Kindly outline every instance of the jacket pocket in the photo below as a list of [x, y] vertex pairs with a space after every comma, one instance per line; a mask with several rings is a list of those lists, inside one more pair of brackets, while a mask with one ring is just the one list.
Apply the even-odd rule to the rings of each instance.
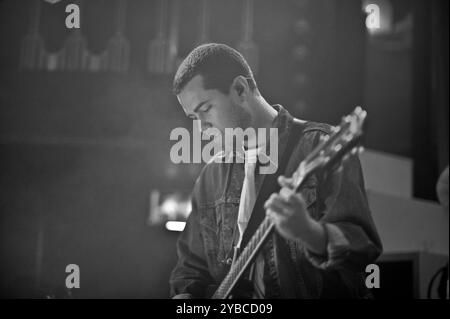
[[234, 232], [236, 228], [237, 217], [239, 206], [239, 200], [221, 200], [213, 204], [205, 206], [202, 210], [200, 220], [201, 229], [203, 237], [205, 252], [214, 276], [221, 276], [229, 267], [233, 254]]

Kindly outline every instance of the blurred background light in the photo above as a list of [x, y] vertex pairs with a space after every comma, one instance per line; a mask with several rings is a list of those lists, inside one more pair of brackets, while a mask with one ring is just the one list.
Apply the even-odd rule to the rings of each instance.
[[186, 222], [176, 221], [167, 221], [165, 225], [166, 229], [170, 231], [174, 231], [181, 232], [184, 230]]

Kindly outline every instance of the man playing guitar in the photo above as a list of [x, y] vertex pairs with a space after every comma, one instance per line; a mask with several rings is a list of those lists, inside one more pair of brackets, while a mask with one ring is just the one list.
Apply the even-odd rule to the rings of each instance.
[[[201, 131], [206, 132], [211, 128], [218, 129], [224, 136], [227, 128], [278, 129], [278, 152], [277, 175], [259, 174], [261, 163], [249, 165], [247, 159], [253, 156], [260, 157], [260, 139], [246, 139], [243, 144], [235, 146], [231, 154], [219, 154], [204, 167], [195, 184], [192, 196], [192, 211], [178, 242], [178, 261], [170, 277], [171, 298], [225, 298], [233, 296], [243, 298], [368, 298], [372, 295], [365, 286], [364, 275], [365, 267], [376, 260], [383, 249], [368, 206], [360, 164], [357, 155], [348, 157], [359, 133], [356, 119], [363, 119], [366, 113], [359, 109], [337, 129], [328, 125], [295, 119], [280, 105], [271, 106], [261, 95], [249, 66], [240, 53], [226, 45], [213, 43], [196, 47], [180, 65], [174, 79], [174, 92], [187, 116], [199, 122]], [[241, 155], [246, 159], [245, 163], [232, 160]]]

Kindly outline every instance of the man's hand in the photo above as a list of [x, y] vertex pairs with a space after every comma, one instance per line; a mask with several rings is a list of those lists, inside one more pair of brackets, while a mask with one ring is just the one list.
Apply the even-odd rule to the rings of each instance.
[[326, 240], [325, 231], [322, 226], [310, 216], [307, 210], [307, 206], [301, 194], [289, 191], [292, 187], [292, 180], [281, 176], [277, 179], [282, 189], [279, 194], [273, 193], [265, 203], [266, 214], [272, 221], [280, 234], [287, 239], [296, 241], [301, 240], [307, 245], [307, 247], [316, 253], [324, 254], [326, 250]]
[[288, 239], [295, 240], [301, 239], [303, 233], [307, 232], [311, 227], [312, 219], [308, 213], [306, 204], [300, 193], [295, 193], [295, 192], [288, 194], [291, 180], [284, 177], [280, 176], [278, 181], [282, 189], [279, 193], [273, 193], [265, 203], [264, 207], [265, 207], [267, 216], [271, 219], [279, 233], [284, 237]]

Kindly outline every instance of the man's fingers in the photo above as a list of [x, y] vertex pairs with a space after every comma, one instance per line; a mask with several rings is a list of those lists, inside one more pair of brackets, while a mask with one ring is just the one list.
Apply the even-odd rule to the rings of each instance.
[[302, 204], [302, 206], [305, 202], [304, 198], [303, 197], [300, 193], [293, 193], [286, 198], [286, 202], [291, 205], [295, 205]]
[[266, 214], [271, 220], [274, 224], [278, 225], [285, 221], [287, 217], [271, 209], [268, 209], [266, 212]]
[[294, 208], [294, 206], [285, 199], [280, 196], [276, 194], [273, 194], [266, 202], [264, 207], [273, 211], [278, 214], [284, 215], [287, 216], [291, 215]]
[[293, 188], [293, 179], [291, 178], [287, 178], [283, 176], [279, 176], [278, 178], [278, 182], [281, 187], [292, 188]]
[[304, 203], [304, 199], [300, 193], [293, 193], [283, 196], [279, 194], [275, 193], [273, 193], [265, 203], [264, 207], [267, 208], [267, 206], [274, 202], [279, 203], [281, 203], [289, 207], [294, 207], [300, 204]]
[[283, 215], [287, 214], [286, 210], [287, 212], [288, 207], [287, 207], [278, 201], [276, 200], [274, 200], [268, 205], [266, 209], [268, 209], [272, 211], [277, 214], [281, 214]]

